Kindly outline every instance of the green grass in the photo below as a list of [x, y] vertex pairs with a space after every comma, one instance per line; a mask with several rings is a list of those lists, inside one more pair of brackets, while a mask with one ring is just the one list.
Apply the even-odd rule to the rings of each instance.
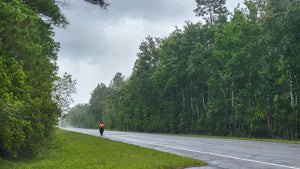
[[179, 168], [185, 166], [205, 165], [205, 163], [194, 159], [183, 157], [150, 149], [140, 147], [110, 140], [93, 136], [66, 131], [57, 129], [56, 136], [52, 148], [46, 153], [41, 154], [34, 158], [23, 160], [13, 161], [2, 159], [0, 157], [0, 168], [4, 169], [9, 168], [41, 169], [44, 168], [55, 169], [62, 168], [89, 168], [93, 169], [97, 168], [106, 169], [125, 168], [132, 169], [139, 168], [137, 169], [146, 168], [159, 168], [164, 169]]

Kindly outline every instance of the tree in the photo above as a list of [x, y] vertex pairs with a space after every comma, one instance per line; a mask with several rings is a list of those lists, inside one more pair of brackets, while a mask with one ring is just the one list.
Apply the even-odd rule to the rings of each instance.
[[[84, 111], [77, 116], [85, 126], [95, 127], [93, 119], [99, 115], [105, 120], [108, 127], [123, 130], [182, 133], [196, 133], [218, 135], [232, 135], [249, 137], [298, 138], [300, 121], [299, 111], [299, 95], [300, 91], [299, 80], [299, 42], [299, 0], [285, 1], [277, 0], [268, 2], [266, 6], [261, 6], [260, 0], [252, 1], [245, 1], [245, 9], [236, 8], [232, 17], [227, 22], [227, 14], [222, 14], [213, 24], [209, 23], [204, 24], [187, 22], [183, 29], [176, 28], [168, 37], [161, 39], [148, 37], [140, 44], [140, 50], [131, 75], [126, 81], [120, 72], [116, 74], [108, 87], [99, 84], [93, 92], [88, 111]], [[98, 111], [93, 116], [90, 112], [91, 108]], [[10, 84], [6, 79], [6, 87]]]
[[89, 125], [89, 118], [88, 113], [89, 105], [87, 104], [78, 104], [73, 107], [72, 107], [68, 113], [67, 120], [68, 121], [70, 126], [84, 128], [90, 128], [91, 125]]
[[299, 55], [299, 50], [298, 43], [294, 44], [294, 40], [297, 36], [297, 25], [299, 21], [299, 12], [295, 12], [299, 10], [299, 0], [291, 1], [283, 1], [275, 0], [273, 1], [267, 1], [265, 16], [263, 18], [263, 29], [264, 33], [263, 40], [265, 46], [268, 50], [265, 55], [267, 60], [269, 58], [276, 61], [276, 62], [269, 60], [270, 66], [269, 72], [273, 74], [273, 88], [275, 89], [271, 98], [273, 105], [272, 110], [274, 111], [270, 113], [270, 120], [272, 135], [280, 135], [280, 137], [293, 138], [297, 137], [299, 123], [298, 116], [299, 109], [297, 107], [299, 101], [296, 99], [299, 94], [298, 73], [297, 62], [294, 61]]
[[102, 8], [106, 9], [108, 5], [109, 6], [110, 5], [106, 2], [104, 1], [106, 0], [84, 0], [84, 1], [94, 4], [98, 5]]
[[[53, 129], [56, 120], [54, 115], [57, 111], [57, 106], [52, 102], [50, 93], [54, 77], [55, 63], [55, 44], [51, 38], [43, 38], [51, 35], [51, 30], [49, 25], [43, 23], [37, 14], [33, 12], [28, 6], [18, 1], [14, 0], [9, 2], [3, 1], [0, 4], [1, 8], [0, 17], [1, 19], [0, 24], [2, 29], [0, 31], [0, 56], [4, 59], [2, 63], [6, 70], [7, 77], [9, 77], [10, 90], [8, 90], [3, 94], [8, 96], [2, 109], [1, 118], [5, 119], [6, 124], [1, 133], [1, 156], [13, 157], [34, 155], [37, 151], [37, 148], [50, 137], [50, 133]], [[14, 144], [11, 137], [15, 137], [15, 140], [20, 143]], [[17, 134], [12, 134], [14, 132]]]
[[[212, 24], [216, 19], [215, 20], [216, 15], [223, 14], [227, 12], [227, 8], [225, 6], [226, 0], [195, 0], [197, 4], [197, 8], [193, 11], [196, 13], [196, 16], [203, 16], [206, 21]], [[208, 16], [208, 17], [205, 16], [209, 15]]]
[[257, 98], [255, 98], [256, 91], [261, 83], [259, 74], [261, 66], [261, 56], [260, 47], [258, 44], [260, 35], [260, 31], [257, 22], [257, 8], [253, 1], [245, 2], [248, 12], [235, 9], [235, 12], [231, 22], [224, 26], [222, 32], [218, 32], [216, 35], [216, 46], [218, 51], [215, 56], [216, 57], [221, 60], [221, 62], [225, 63], [223, 69], [221, 77], [224, 85], [227, 84], [225, 88], [227, 92], [225, 92], [225, 98], [231, 98], [227, 102], [229, 108], [228, 112], [223, 112], [228, 114], [228, 118], [231, 119], [229, 125], [230, 133], [237, 131], [243, 131], [245, 135], [249, 134], [249, 126], [251, 125], [246, 123], [252, 123], [250, 116], [256, 119], [260, 118], [255, 116], [253, 107], [256, 103]]
[[54, 101], [58, 106], [58, 107], [62, 112], [67, 113], [70, 109], [70, 105], [73, 101], [72, 96], [76, 91], [76, 81], [71, 79], [73, 77], [65, 72], [63, 76], [64, 77], [58, 77], [58, 81], [57, 79], [54, 83], [53, 89], [54, 88], [51, 94]]
[[119, 89], [122, 85], [122, 83], [125, 79], [125, 77], [121, 74], [123, 73], [118, 72], [110, 82], [110, 83], [109, 87], [115, 90]]
[[100, 85], [98, 84], [96, 88], [95, 88], [91, 94], [91, 97], [89, 101], [89, 105], [90, 105], [88, 113], [94, 118], [93, 123], [96, 124], [98, 120], [99, 121], [103, 121], [102, 116], [105, 106], [106, 103], [109, 95], [108, 90], [109, 90], [106, 86], [105, 84], [101, 83]]
[[42, 17], [46, 18], [47, 22], [56, 26], [61, 26], [63, 27], [67, 25], [68, 23], [66, 19], [62, 13], [61, 12], [57, 4], [62, 4], [61, 1], [51, 0], [46, 1], [40, 0], [25, 0], [20, 3], [22, 3], [29, 6], [33, 11], [41, 15], [42, 15]]
[[[159, 64], [158, 59], [160, 39], [155, 39], [151, 37], [147, 37], [146, 40], [141, 43], [139, 47], [140, 52], [137, 54], [138, 58], [135, 63], [133, 70], [132, 76], [130, 78], [130, 84], [134, 85], [133, 89], [135, 89], [135, 97], [136, 97], [134, 101], [136, 105], [134, 111], [135, 109], [135, 119], [133, 119], [137, 121], [132, 123], [140, 124], [140, 126], [137, 126], [138, 129], [143, 129], [147, 131], [155, 131], [156, 125], [155, 125], [153, 117], [156, 111], [154, 107], [157, 107], [158, 99], [157, 93], [156, 93], [152, 79], [152, 76]], [[141, 119], [143, 120], [143, 124], [141, 124]]]
[[[0, 117], [2, 126], [0, 132], [0, 156], [12, 158], [25, 157], [29, 157], [38, 153], [39, 148], [47, 143], [51, 137], [52, 133], [57, 122], [57, 118], [65, 107], [61, 104], [62, 98], [52, 97], [55, 81], [59, 79], [57, 75], [58, 68], [56, 63], [59, 44], [53, 40], [54, 33], [53, 26], [63, 27], [68, 23], [58, 7], [65, 1], [47, 0], [25, 0], [21, 1], [17, 0], [0, 0], [0, 7], [0, 80], [1, 85], [0, 90], [1, 96], [0, 105]], [[64, 93], [68, 95], [75, 82], [70, 80], [70, 76], [66, 75], [62, 83], [58, 82], [57, 84], [62, 84], [63, 88], [69, 90]], [[101, 0], [87, 2], [100, 5], [100, 7], [105, 7], [106, 3]], [[70, 82], [71, 89], [66, 82]]]
[[298, 99], [300, 95], [300, 64], [297, 62], [300, 58], [300, 45], [298, 41], [300, 37], [299, 27], [300, 21], [300, 1], [295, 1], [292, 5], [286, 15], [283, 19], [283, 29], [284, 35], [282, 43], [283, 47], [283, 52], [285, 56], [289, 82], [289, 89], [290, 101], [291, 111], [290, 118], [291, 122], [290, 133], [292, 138], [296, 138], [299, 137], [300, 131], [299, 127], [300, 123], [299, 119], [300, 111], [300, 100]]
[[264, 15], [265, 11], [266, 1], [268, 0], [254, 0], [254, 2], [255, 2], [258, 9], [259, 15], [262, 16]]
[[[36, 142], [31, 142], [33, 140], [28, 140], [28, 134], [35, 134], [31, 131], [32, 129], [32, 125], [31, 127], [30, 122], [26, 117], [27, 113], [24, 112], [26, 108], [26, 104], [25, 100], [30, 101], [30, 96], [28, 93], [27, 87], [25, 84], [25, 75], [22, 69], [22, 67], [13, 60], [7, 61], [9, 60], [4, 60], [2, 56], [0, 56], [0, 83], [1, 81], [0, 90], [0, 120], [1, 124], [0, 135], [0, 148], [1, 156], [6, 156], [17, 157], [18, 154], [22, 152], [23, 153], [26, 148], [33, 148]], [[28, 145], [25, 140], [30, 141], [31, 145]], [[19, 112], [23, 112], [23, 115], [20, 115]]]

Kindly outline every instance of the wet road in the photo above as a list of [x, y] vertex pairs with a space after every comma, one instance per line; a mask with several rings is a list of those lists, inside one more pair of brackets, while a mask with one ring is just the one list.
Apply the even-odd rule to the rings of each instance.
[[[103, 138], [109, 139], [137, 145], [158, 150], [176, 154], [181, 156], [185, 156], [200, 160], [207, 162], [209, 167], [203, 167], [206, 168], [215, 168], [238, 169], [244, 168], [245, 169], [279, 169], [283, 168], [300, 169], [300, 144], [273, 143], [269, 142], [222, 139], [208, 138], [194, 137], [174, 136], [125, 132], [109, 131], [105, 130]], [[100, 137], [99, 130], [89, 129], [63, 128], [63, 129], [92, 135]]]

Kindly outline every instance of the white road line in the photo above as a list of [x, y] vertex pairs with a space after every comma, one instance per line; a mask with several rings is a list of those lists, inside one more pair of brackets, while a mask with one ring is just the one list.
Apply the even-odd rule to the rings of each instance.
[[[161, 144], [157, 143], [153, 143], [149, 142], [139, 141], [122, 137], [117, 137], [113, 136], [115, 137], [106, 137], [113, 140], [115, 139], [113, 138], [119, 138], [119, 142], [121, 140], [127, 140], [132, 142], [136, 142], [139, 143], [152, 145], [164, 147], [181, 150], [186, 151], [187, 151], [204, 154], [221, 157], [233, 159], [244, 161], [246, 161], [256, 163], [273, 166], [278, 167], [294, 169], [300, 169], [300, 168], [296, 167], [289, 166], [278, 164], [277, 164], [266, 162], [254, 160], [243, 158], [231, 156], [219, 154], [207, 152], [202, 151], [194, 150], [183, 148], [171, 146]], [[87, 133], [81, 132], [82, 133], [86, 134]], [[93, 135], [91, 132], [90, 135]], [[76, 132], [78, 132], [77, 130]]]
[[[125, 138], [125, 140], [126, 140], [139, 143], [152, 145], [164, 147], [176, 149], [181, 150], [194, 152], [204, 154], [211, 155], [215, 156], [228, 158], [233, 159], [245, 161], [256, 163], [267, 165], [278, 167], [288, 168], [293, 169], [300, 169], [300, 168], [289, 166], [278, 164], [277, 164], [266, 162], [254, 160], [243, 158], [231, 156], [219, 154], [207, 152], [200, 151], [177, 147], [165, 145], [157, 143], [153, 143], [149, 142], [139, 141], [131, 139]], [[124, 140], [124, 138], [121, 139]]]

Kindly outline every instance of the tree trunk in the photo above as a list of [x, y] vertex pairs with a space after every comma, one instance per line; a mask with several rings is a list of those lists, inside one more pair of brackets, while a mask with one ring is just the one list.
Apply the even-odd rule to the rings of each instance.
[[186, 106], [185, 105], [186, 100], [185, 97], [185, 92], [184, 88], [181, 89], [182, 93], [182, 110], [184, 111]]
[[204, 86], [202, 83], [202, 103], [204, 108], [207, 115], [208, 118], [208, 113], [205, 100], [204, 90]]
[[231, 103], [232, 111], [231, 115], [232, 114], [231, 116], [233, 116], [234, 122], [234, 130], [236, 130], [236, 121], [237, 121], [235, 113], [235, 109], [234, 96], [233, 86], [234, 84], [232, 80], [231, 98]]
[[293, 88], [293, 84], [292, 73], [290, 73], [290, 92], [291, 104], [292, 108], [294, 104]]
[[190, 101], [191, 111], [193, 119], [194, 121], [195, 113], [194, 103], [193, 92], [193, 83], [191, 79], [191, 84], [190, 97]]

